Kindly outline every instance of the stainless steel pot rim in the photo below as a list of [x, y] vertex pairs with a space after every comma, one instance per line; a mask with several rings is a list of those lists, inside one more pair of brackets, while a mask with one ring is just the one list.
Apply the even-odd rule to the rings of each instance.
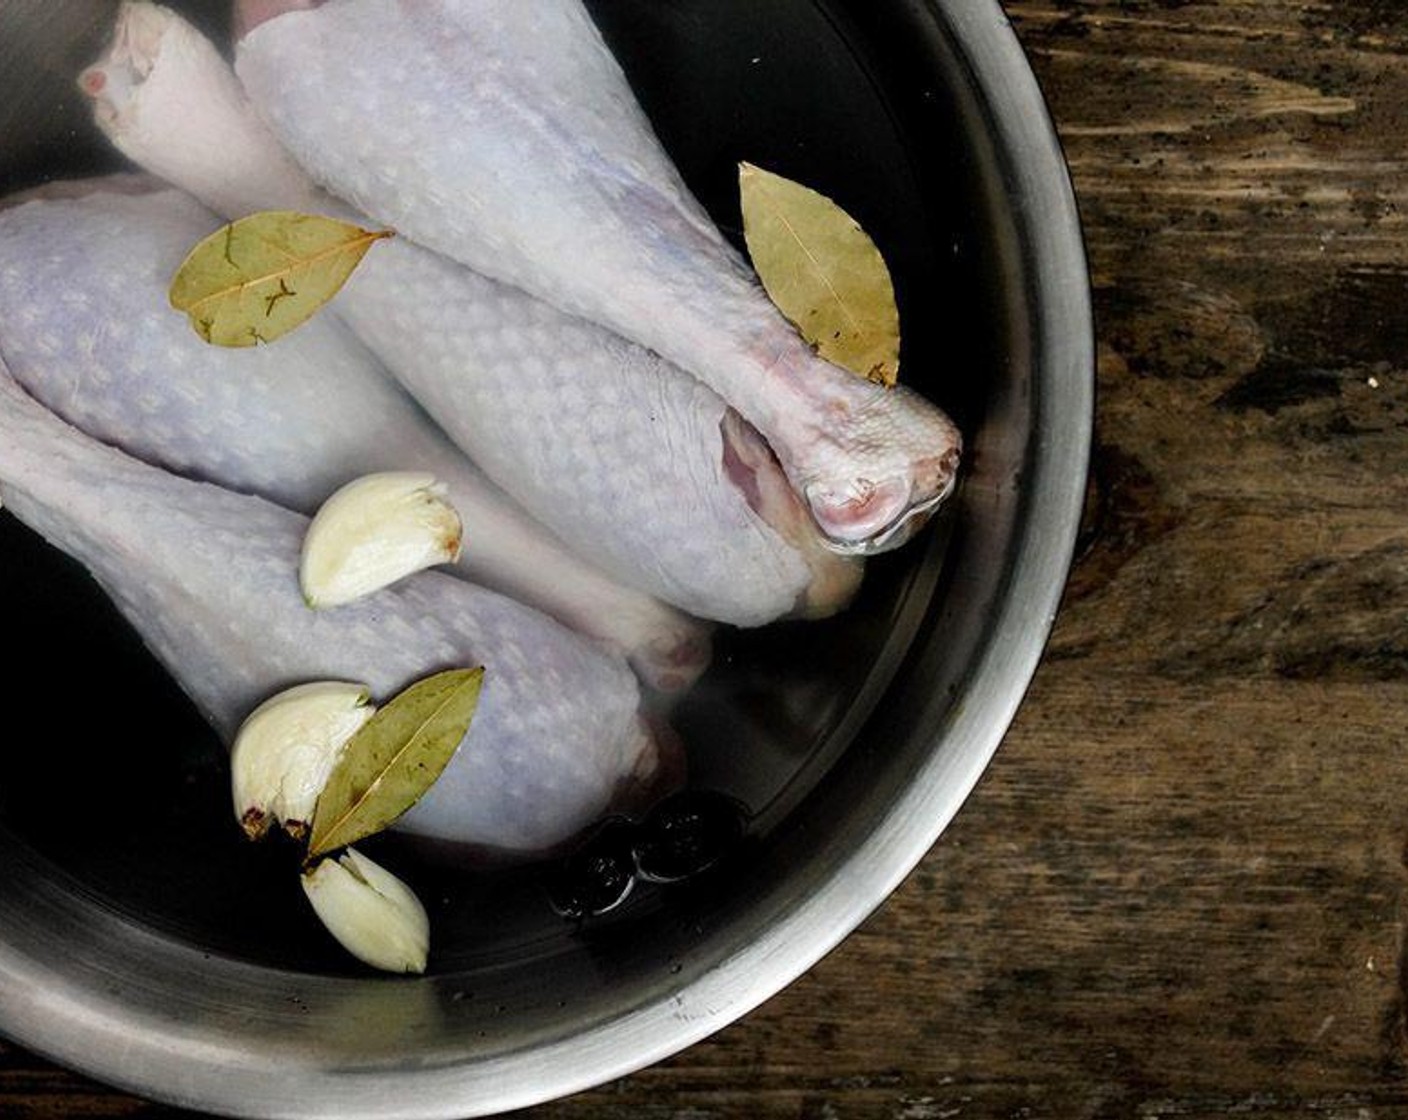
[[[206, 1110], [253, 1116], [454, 1118], [522, 1108], [607, 1082], [667, 1058], [749, 1012], [812, 967], [883, 902], [932, 846], [979, 780], [1016, 712], [1055, 616], [1073, 550], [1084, 492], [1093, 413], [1093, 335], [1088, 280], [1074, 196], [1044, 100], [1008, 23], [994, 0], [932, 0], [986, 97], [989, 124], [1006, 162], [1031, 269], [1034, 351], [1061, 392], [1059, 417], [1051, 393], [1038, 394], [1030, 465], [1022, 481], [1030, 514], [1010, 584], [1022, 593], [1005, 597], [971, 677], [973, 686], [946, 729], [949, 749], [932, 755], [883, 820], [825, 883], [753, 941], [671, 996], [576, 1035], [468, 1065], [418, 1066], [353, 1070], [311, 1069], [267, 1051], [213, 1045], [174, 1019], [133, 1022], [130, 1015], [69, 975], [61, 975], [7, 944], [0, 944], [0, 1027], [13, 1039], [70, 1066], [143, 1095]], [[200, 952], [186, 948], [193, 973], [202, 965]], [[232, 976], [254, 967], [224, 962]]]

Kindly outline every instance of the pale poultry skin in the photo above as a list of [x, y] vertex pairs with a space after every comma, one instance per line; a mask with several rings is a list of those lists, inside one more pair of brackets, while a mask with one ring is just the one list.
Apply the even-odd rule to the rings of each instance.
[[[342, 319], [490, 477], [580, 554], [615, 577], [700, 618], [753, 627], [786, 616], [824, 617], [846, 606], [860, 581], [861, 565], [829, 550], [765, 444], [716, 394], [657, 355], [599, 327], [399, 237], [376, 246], [328, 311]], [[95, 121], [128, 157], [233, 217], [264, 208], [311, 210], [366, 223], [318, 189], [256, 117], [229, 66], [210, 43], [175, 14], [150, 4], [127, 3], [109, 50], [79, 81], [94, 101]]]
[[682, 687], [707, 663], [708, 638], [703, 626], [643, 593], [628, 588], [578, 559], [480, 473], [335, 318], [319, 318], [274, 347], [227, 350], [206, 345], [166, 303], [169, 280], [193, 245], [222, 224], [219, 218], [181, 192], [123, 179], [67, 183], [61, 191], [70, 197], [9, 201], [0, 211], [0, 353], [21, 385], [76, 427], [148, 461], [311, 514], [338, 488], [363, 474], [389, 470], [426, 470], [445, 484], [467, 530], [459, 570], [469, 578], [521, 598], [627, 654], [650, 683]]
[[640, 691], [625, 662], [531, 608], [448, 575], [425, 571], [352, 607], [313, 612], [302, 600], [295, 572], [306, 519], [267, 501], [178, 477], [92, 440], [39, 405], [0, 366], [0, 493], [8, 510], [85, 565], [227, 743], [256, 705], [284, 688], [311, 680], [340, 679], [364, 683], [380, 701], [440, 668], [486, 666], [480, 703], [468, 733], [446, 771], [397, 827], [467, 855], [520, 858], [551, 850], [658, 776], [661, 756], [638, 710]]
[[684, 185], [580, 0], [256, 0], [240, 0], [237, 69], [259, 111], [298, 161], [326, 186], [373, 217], [465, 264], [620, 333], [698, 376], [762, 433], [835, 549], [869, 554], [902, 544], [954, 487], [961, 451], [959, 431], [937, 407], [904, 387], [888, 390], [823, 362], [773, 307], [758, 282]]

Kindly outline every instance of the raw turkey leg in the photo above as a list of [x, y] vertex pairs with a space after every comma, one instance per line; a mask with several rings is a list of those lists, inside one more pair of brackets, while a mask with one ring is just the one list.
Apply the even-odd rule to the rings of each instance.
[[378, 220], [470, 266], [612, 328], [699, 376], [764, 434], [819, 524], [839, 550], [869, 553], [900, 544], [953, 487], [960, 451], [959, 433], [941, 411], [906, 388], [887, 391], [820, 360], [779, 313], [680, 179], [580, 0], [237, 0], [243, 35], [236, 66], [251, 98], [296, 159], [329, 188]]
[[295, 575], [306, 519], [262, 499], [184, 479], [139, 462], [82, 434], [29, 398], [0, 366], [0, 487], [7, 509], [85, 565], [228, 743], [245, 715], [275, 691], [311, 679], [342, 679], [366, 683], [379, 701], [439, 668], [484, 664], [485, 681], [471, 729], [445, 773], [399, 824], [405, 831], [446, 843], [518, 856], [558, 845], [605, 812], [624, 791], [651, 778], [660, 760], [638, 712], [639, 688], [624, 662], [530, 608], [451, 576], [423, 572], [356, 605], [325, 612], [306, 608]]
[[528, 602], [627, 653], [649, 683], [678, 687], [690, 682], [706, 661], [708, 641], [700, 625], [581, 562], [487, 481], [385, 374], [372, 356], [333, 319], [319, 319], [275, 346], [232, 350], [207, 346], [167, 304], [166, 286], [191, 247], [221, 222], [191, 198], [169, 189], [136, 193], [96, 180], [62, 186], [69, 198], [6, 203], [0, 214], [0, 353], [21, 385], [65, 419], [96, 438], [175, 471], [262, 496], [310, 515], [338, 487], [362, 474], [385, 470], [426, 470], [445, 483], [467, 526], [461, 570], [470, 578]]
[[[788, 613], [827, 614], [845, 604], [860, 577], [859, 564], [829, 553], [758, 434], [696, 380], [605, 330], [398, 238], [376, 246], [332, 306], [489, 475], [560, 537], [611, 574], [695, 614], [739, 625], [757, 625]], [[119, 148], [138, 163], [235, 216], [259, 209], [284, 208], [342, 213], [290, 160], [252, 112], [232, 72], [211, 44], [171, 12], [147, 3], [128, 3], [122, 8], [113, 46], [79, 81], [94, 99], [96, 120]]]

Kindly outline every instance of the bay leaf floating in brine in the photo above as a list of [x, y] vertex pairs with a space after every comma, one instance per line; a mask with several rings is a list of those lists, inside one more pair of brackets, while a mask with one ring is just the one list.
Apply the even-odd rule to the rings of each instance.
[[207, 343], [227, 347], [244, 347], [271, 342], [301, 325], [337, 294], [374, 242], [394, 235], [386, 230], [373, 231], [327, 217], [290, 211], [262, 211], [228, 224], [198, 243], [174, 275], [168, 296], [172, 307], [187, 314], [193, 328]]
[[847, 212], [827, 197], [800, 184], [745, 162], [740, 165], [740, 190], [745, 239], [755, 268], [771, 300], [823, 358], [873, 381], [892, 387], [898, 378], [900, 340], [898, 311], [889, 270], [874, 242]]
[[414, 805], [436, 781], [454, 755], [471, 724], [483, 680], [484, 668], [446, 670], [416, 682], [378, 710], [349, 740], [320, 797], [314, 815], [307, 859], [311, 860], [383, 830]]

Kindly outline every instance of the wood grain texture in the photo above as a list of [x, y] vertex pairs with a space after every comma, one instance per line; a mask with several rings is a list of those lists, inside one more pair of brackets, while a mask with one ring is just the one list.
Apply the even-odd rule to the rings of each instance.
[[[535, 1120], [716, 1120], [940, 1120], [951, 1117], [1408, 1117], [1402, 952], [1408, 796], [1408, 4], [1359, 0], [1032, 0], [1007, 6], [1053, 104], [1087, 223], [1101, 337], [1098, 444], [1084, 546], [1047, 660], [998, 760], [949, 832], [886, 907], [808, 976], [743, 1021], [675, 1059], [615, 1084], [526, 1113]], [[0, 1050], [0, 1118], [179, 1115], [70, 1076], [12, 1048]]]

